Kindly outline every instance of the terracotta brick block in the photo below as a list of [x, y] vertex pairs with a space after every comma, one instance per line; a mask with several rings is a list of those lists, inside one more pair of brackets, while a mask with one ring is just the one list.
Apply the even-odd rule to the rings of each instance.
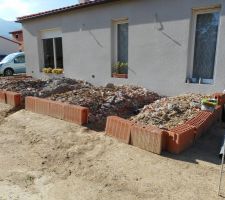
[[195, 139], [197, 139], [205, 132], [210, 128], [215, 120], [215, 114], [211, 112], [207, 111], [201, 111], [197, 114], [198, 115], [185, 123], [192, 126], [196, 128], [195, 129], [196, 134]]
[[81, 106], [77, 106], [68, 104], [64, 104], [64, 115], [63, 119], [66, 121], [74, 123], [81, 125], [87, 124], [88, 122], [88, 117], [89, 109]]
[[185, 124], [183, 124], [174, 128], [169, 131], [167, 131], [167, 151], [171, 152], [172, 153], [178, 154], [185, 150], [193, 144], [195, 136], [195, 129], [193, 126]]
[[49, 101], [50, 105], [49, 103], [49, 116], [51, 116], [58, 119], [64, 119], [64, 105], [66, 105], [60, 102], [54, 101]]
[[6, 103], [6, 93], [4, 91], [0, 91], [0, 103]]
[[49, 100], [40, 98], [36, 98], [35, 103], [35, 112], [39, 114], [48, 115], [49, 115], [49, 104], [50, 104]]
[[225, 103], [225, 94], [221, 93], [217, 93], [213, 94], [213, 97], [218, 100], [218, 104], [220, 105], [224, 105]]
[[127, 143], [125, 144], [130, 144], [131, 127], [133, 124], [133, 123], [129, 121], [116, 116], [109, 116], [111, 117], [107, 117], [106, 130], [105, 128], [106, 134], [107, 135], [113, 137], [117, 139], [122, 142]]
[[19, 93], [14, 92], [6, 91], [6, 100], [7, 104], [14, 106], [12, 107], [17, 107], [21, 105], [21, 94]]
[[164, 140], [163, 134], [164, 136], [164, 131], [154, 126], [151, 126], [143, 127], [140, 125], [133, 125], [131, 128], [131, 144], [144, 150], [158, 154], [161, 154], [163, 147], [164, 143], [163, 138]]
[[35, 102], [37, 98], [36, 97], [32, 97], [28, 96], [29, 97], [25, 97], [25, 109], [32, 112], [35, 112]]

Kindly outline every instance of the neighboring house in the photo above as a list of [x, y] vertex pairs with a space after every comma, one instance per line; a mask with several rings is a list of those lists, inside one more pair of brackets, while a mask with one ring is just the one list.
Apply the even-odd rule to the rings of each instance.
[[14, 53], [19, 51], [19, 47], [20, 43], [5, 37], [1, 36], [0, 37], [0, 60], [2, 60], [2, 58], [9, 54]]
[[[55, 67], [64, 68], [64, 76], [73, 78], [83, 79], [98, 85], [104, 85], [108, 83], [140, 85], [164, 95], [173, 95], [188, 92], [194, 92], [209, 93], [217, 91], [224, 91], [225, 85], [225, 1], [217, 0], [97, 0], [72, 6], [18, 18], [17, 20], [22, 23], [25, 43], [26, 63], [30, 66], [27, 70], [29, 75], [39, 78], [44, 76], [41, 69], [45, 67]], [[125, 65], [117, 71], [113, 66], [119, 61], [128, 64], [128, 71]], [[127, 74], [127, 78], [123, 75], [119, 76], [125, 78], [114, 78], [115, 73]]]
[[14, 40], [20, 43], [20, 47], [19, 48], [22, 52], [23, 50], [23, 31], [21, 30], [16, 30], [18, 31], [13, 31], [9, 33], [12, 35], [13, 40]]

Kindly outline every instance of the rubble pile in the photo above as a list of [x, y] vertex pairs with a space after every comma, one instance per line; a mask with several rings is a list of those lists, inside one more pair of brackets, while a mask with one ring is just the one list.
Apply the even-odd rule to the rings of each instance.
[[60, 93], [76, 89], [90, 84], [83, 81], [79, 81], [67, 78], [57, 78], [45, 80], [34, 79], [32, 78], [17, 79], [1, 78], [0, 81], [0, 89], [17, 92], [21, 93], [23, 97], [26, 96], [30, 96], [45, 97], [49, 96], [53, 94]]
[[48, 98], [56, 101], [67, 102], [71, 104], [87, 107], [90, 109], [89, 120], [92, 123], [104, 124], [107, 116], [116, 115], [127, 118], [134, 114], [137, 110], [141, 108], [145, 105], [151, 103], [160, 98], [158, 94], [151, 92], [144, 88], [140, 87], [123, 85], [124, 86], [114, 86], [113, 84], [109, 84], [105, 87], [98, 87], [87, 85], [78, 89], [64, 93], [59, 94], [55, 94]]
[[131, 120], [136, 123], [140, 123], [144, 125], [155, 125], [159, 127], [160, 128], [169, 129], [183, 123], [197, 115], [197, 114], [201, 109], [201, 100], [204, 98], [210, 97], [198, 94], [185, 94], [179, 96], [163, 98], [154, 102], [154, 103], [147, 105], [142, 109], [141, 110], [139, 114], [133, 117], [131, 117]]
[[37, 96], [34, 94], [38, 94], [39, 90], [44, 87], [45, 83], [44, 81], [32, 79], [33, 78], [19, 79], [2, 79], [1, 77], [0, 82], [0, 89], [3, 90], [18, 92], [22, 94], [22, 96]]
[[40, 97], [46, 97], [50, 96], [54, 94], [58, 94], [68, 92], [66, 91], [76, 90], [82, 88], [89, 87], [93, 86], [91, 84], [85, 81], [75, 80], [76, 79], [63, 78], [60, 78], [56, 79], [48, 79], [45, 83], [42, 89], [38, 92], [37, 96]]

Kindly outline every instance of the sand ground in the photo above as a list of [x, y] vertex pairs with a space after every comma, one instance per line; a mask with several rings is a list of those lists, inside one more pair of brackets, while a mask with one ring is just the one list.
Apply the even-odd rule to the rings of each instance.
[[0, 200], [104, 200], [121, 200], [174, 199], [194, 200], [205, 199], [220, 199], [217, 195], [219, 177], [220, 161], [218, 157], [219, 145], [225, 131], [218, 126], [214, 127], [209, 133], [205, 135], [190, 149], [178, 156], [165, 153], [161, 156], [153, 154], [131, 146], [120, 143], [113, 139], [106, 136], [101, 132], [95, 132], [88, 129], [89, 128], [82, 127], [46, 116], [36, 114], [22, 110], [14, 113], [7, 116], [7, 110], [12, 109], [8, 106], [0, 104], [0, 148]]

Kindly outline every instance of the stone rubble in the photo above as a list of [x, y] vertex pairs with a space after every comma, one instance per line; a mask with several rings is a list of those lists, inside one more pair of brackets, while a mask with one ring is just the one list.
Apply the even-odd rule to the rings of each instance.
[[81, 88], [86, 86], [87, 85], [89, 86], [90, 84], [84, 81], [79, 81], [67, 78], [58, 78], [43, 80], [36, 79], [30, 78], [1, 78], [0, 81], [0, 88], [1, 90], [5, 90], [17, 92], [21, 93], [23, 97], [27, 96], [31, 96], [42, 97], [44, 98], [49, 96], [53, 94], [60, 93], [73, 90], [77, 88]]
[[135, 116], [130, 118], [130, 120], [136, 123], [140, 123], [144, 125], [155, 125], [159, 127], [160, 128], [166, 129], [170, 129], [177, 126], [177, 125], [182, 124], [197, 115], [197, 114], [201, 109], [201, 99], [206, 98], [210, 97], [206, 95], [194, 94], [186, 94], [182, 95], [173, 97], [168, 97], [160, 99], [151, 104], [147, 105], [142, 109], [141, 110], [139, 114]]
[[110, 83], [103, 87], [96, 87], [87, 82], [66, 78], [56, 78], [44, 80], [35, 79], [30, 77], [0, 77], [0, 89], [5, 90], [19, 92], [21, 93], [23, 97], [28, 96], [35, 96], [49, 99], [87, 107], [90, 109], [89, 120], [92, 124], [104, 125], [107, 116], [114, 115], [120, 116], [126, 118], [130, 118], [131, 121], [145, 125], [155, 125], [160, 128], [169, 129], [181, 124], [195, 116], [200, 109], [200, 103], [202, 99], [209, 96], [197, 94], [188, 94], [172, 97], [168, 97], [162, 98], [157, 94], [141, 87], [124, 85], [122, 86], [116, 86]]
[[158, 94], [151, 92], [144, 88], [140, 87], [124, 85], [122, 86], [116, 86], [109, 84], [105, 87], [100, 87], [90, 86], [84, 87], [71, 91], [64, 93], [58, 94], [54, 94], [49, 98], [56, 101], [67, 102], [71, 104], [87, 107], [90, 109], [89, 120], [92, 123], [99, 124], [100, 126], [104, 124], [107, 116], [115, 115], [127, 118], [134, 114], [141, 108], [145, 105], [151, 103], [160, 98]]
[[92, 124], [97, 124], [101, 127], [105, 126], [106, 117], [112, 115], [116, 115], [127, 118], [137, 113], [139, 109], [143, 107], [144, 105], [149, 104], [160, 98], [158, 94], [151, 92], [144, 88], [140, 87], [124, 85], [122, 86], [116, 86], [110, 83], [103, 87], [98, 87], [94, 86], [87, 82], [66, 78], [57, 78], [42, 80], [26, 77], [17, 78], [13, 77], [0, 77], [0, 90], [5, 90], [17, 92], [21, 93], [23, 97], [29, 96], [33, 96], [45, 98], [48, 98], [52, 100], [88, 107], [90, 109], [89, 120]]

